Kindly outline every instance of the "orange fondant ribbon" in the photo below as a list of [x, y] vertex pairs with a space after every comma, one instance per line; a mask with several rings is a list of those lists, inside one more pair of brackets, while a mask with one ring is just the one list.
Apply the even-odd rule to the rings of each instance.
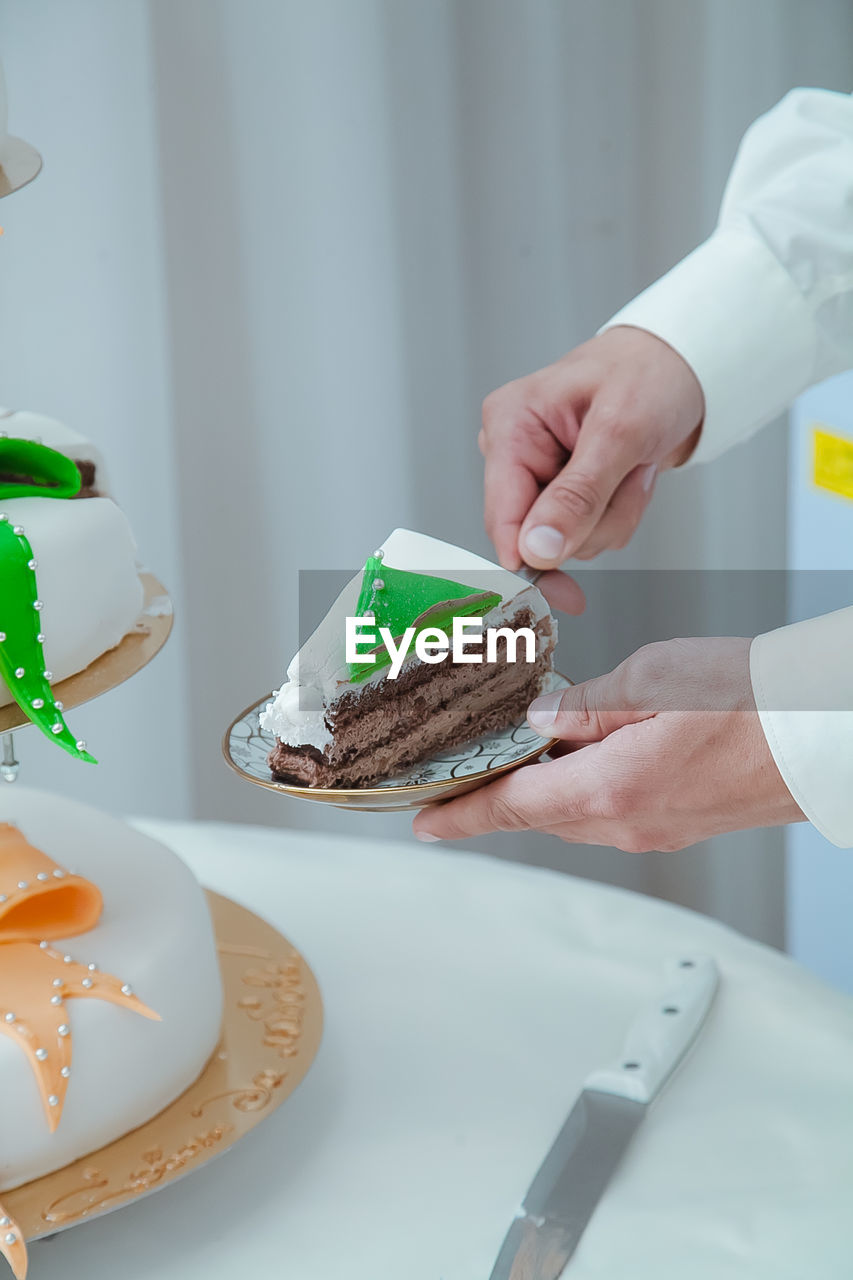
[[[70, 998], [96, 998], [119, 1005], [156, 1021], [160, 1017], [134, 995], [130, 986], [120, 978], [101, 972], [94, 962], [80, 961], [51, 945], [54, 940], [72, 938], [90, 931], [98, 922], [103, 906], [101, 892], [93, 883], [53, 862], [45, 853], [30, 844], [16, 826], [0, 823], [0, 1031], [16, 1041], [28, 1058], [36, 1076], [50, 1130], [55, 1130], [60, 1120], [71, 1071], [72, 1030], [65, 1005]], [[19, 1228], [0, 1205], [0, 1254], [5, 1256], [18, 1280], [26, 1275], [26, 1246]]]

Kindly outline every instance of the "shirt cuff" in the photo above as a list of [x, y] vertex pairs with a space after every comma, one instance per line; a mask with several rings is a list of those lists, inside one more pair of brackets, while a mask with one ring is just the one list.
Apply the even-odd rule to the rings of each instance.
[[853, 663], [849, 660], [853, 644], [853, 608], [848, 608], [758, 636], [751, 645], [750, 660], [752, 686], [762, 727], [776, 764], [790, 792], [810, 822], [832, 843], [843, 848], [853, 847]]
[[809, 384], [817, 352], [816, 331], [808, 303], [773, 253], [746, 222], [718, 228], [706, 242], [617, 313], [599, 332], [617, 325], [628, 325], [650, 331], [673, 347], [693, 369], [705, 394], [705, 415], [701, 438], [689, 462], [709, 461], [749, 436], [786, 409], [795, 396]]

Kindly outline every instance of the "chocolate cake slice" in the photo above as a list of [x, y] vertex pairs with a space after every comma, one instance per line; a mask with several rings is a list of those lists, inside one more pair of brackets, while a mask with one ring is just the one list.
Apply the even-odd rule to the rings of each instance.
[[[287, 782], [312, 787], [363, 787], [395, 775], [413, 764], [522, 719], [530, 701], [540, 692], [551, 668], [557, 628], [543, 595], [526, 580], [456, 546], [399, 528], [368, 561], [364, 571], [352, 579], [289, 666], [288, 679], [259, 717], [261, 727], [276, 737], [268, 762], [274, 775]], [[366, 620], [349, 626], [358, 639], [358, 651], [346, 654], [347, 618]], [[453, 653], [454, 618], [465, 620], [467, 634]]]

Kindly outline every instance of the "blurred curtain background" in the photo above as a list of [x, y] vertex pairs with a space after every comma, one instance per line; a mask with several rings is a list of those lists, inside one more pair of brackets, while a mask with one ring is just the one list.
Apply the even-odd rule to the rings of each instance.
[[[283, 800], [242, 783], [221, 763], [219, 741], [230, 718], [279, 680], [297, 641], [297, 570], [356, 566], [393, 526], [403, 523], [489, 553], [481, 522], [481, 470], [476, 438], [481, 398], [496, 385], [546, 363], [589, 335], [621, 304], [709, 233], [739, 137], [752, 119], [798, 83], [850, 90], [853, 20], [849, 0], [351, 0], [2, 0], [0, 46], [9, 88], [10, 128], [41, 149], [46, 167], [36, 183], [0, 205], [0, 403], [45, 411], [89, 432], [108, 450], [118, 495], [133, 521], [144, 558], [170, 586], [179, 612], [175, 638], [162, 656], [133, 682], [74, 714], [74, 724], [105, 762], [90, 772], [26, 734], [19, 740], [24, 779], [124, 812], [294, 825], [388, 837], [408, 833], [406, 816], [351, 815]], [[695, 570], [784, 567], [786, 433], [771, 429], [709, 469], [664, 478], [642, 533], [615, 565]], [[570, 848], [536, 835], [479, 841], [479, 848], [657, 894], [709, 912], [769, 942], [783, 942], [784, 871], [781, 832], [751, 832], [666, 857]], [[690, 577], [676, 601], [635, 574], [587, 574], [588, 616], [562, 625], [561, 669], [578, 678], [606, 669], [646, 639], [744, 629], [718, 576]], [[785, 607], [781, 574], [748, 602], [751, 630], [777, 625]]]

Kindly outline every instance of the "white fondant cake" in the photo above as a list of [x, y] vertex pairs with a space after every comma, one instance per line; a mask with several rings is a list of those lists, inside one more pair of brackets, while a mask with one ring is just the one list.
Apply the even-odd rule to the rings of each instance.
[[[38, 563], [38, 590], [44, 605], [41, 617], [45, 660], [55, 683], [86, 668], [94, 660], [118, 644], [135, 623], [142, 607], [143, 594], [136, 563], [136, 545], [126, 516], [108, 496], [101, 496], [62, 501], [26, 497], [0, 501], [0, 508], [12, 523], [23, 527]], [[94, 463], [96, 491], [104, 495], [107, 480], [100, 452], [82, 436], [57, 421], [37, 414], [0, 409], [0, 432], [12, 437], [39, 441], [78, 462]], [[0, 676], [0, 707], [13, 701], [6, 684]]]
[[27, 841], [65, 868], [91, 880], [103, 894], [103, 913], [96, 926], [82, 935], [52, 944], [82, 963], [96, 962], [99, 971], [117, 976], [162, 1020], [154, 1021], [100, 999], [70, 999], [66, 1008], [74, 1050], [67, 1092], [56, 1132], [50, 1133], [32, 1064], [10, 1035], [0, 1035], [0, 1193], [70, 1163], [146, 1122], [182, 1093], [200, 1074], [220, 1038], [222, 1010], [220, 971], [204, 892], [188, 868], [166, 847], [93, 808], [15, 785], [0, 792], [0, 822], [16, 824]]

